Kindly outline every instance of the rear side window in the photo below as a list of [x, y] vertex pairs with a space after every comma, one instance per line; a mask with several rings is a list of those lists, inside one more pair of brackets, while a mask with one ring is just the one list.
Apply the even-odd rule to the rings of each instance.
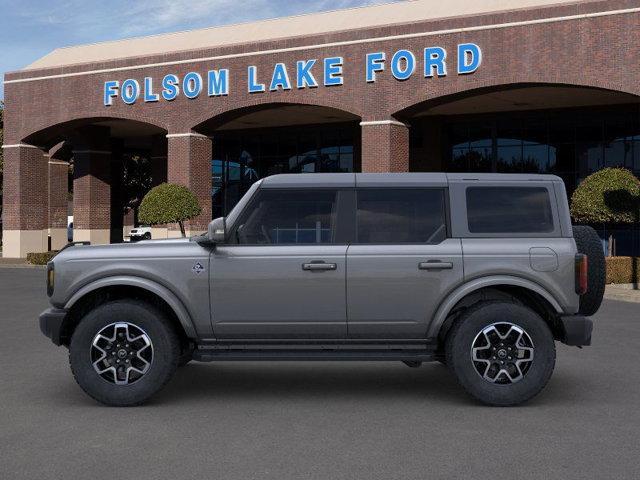
[[469, 233], [551, 233], [554, 229], [553, 217], [548, 189], [541, 187], [469, 187], [466, 191], [466, 199]]
[[357, 191], [357, 243], [363, 244], [372, 243], [439, 243], [446, 238], [446, 224], [444, 190], [440, 189], [361, 189]]

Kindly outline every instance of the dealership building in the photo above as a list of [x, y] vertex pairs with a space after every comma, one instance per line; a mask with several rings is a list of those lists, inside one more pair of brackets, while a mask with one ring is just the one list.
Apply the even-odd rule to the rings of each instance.
[[[5, 103], [3, 221], [3, 257], [17, 257], [65, 245], [69, 181], [73, 182], [74, 239], [102, 243], [123, 241], [123, 156], [135, 154], [150, 159], [150, 184], [177, 183], [189, 187], [199, 199], [203, 214], [189, 222], [189, 232], [204, 231], [211, 218], [227, 213], [254, 181], [272, 174], [324, 172], [520, 172], [553, 173], [563, 178], [570, 193], [585, 176], [607, 166], [623, 166], [640, 173], [640, 7], [637, 0], [417, 0], [57, 49], [22, 70], [5, 74]], [[152, 230], [155, 238], [180, 234], [172, 225]]]

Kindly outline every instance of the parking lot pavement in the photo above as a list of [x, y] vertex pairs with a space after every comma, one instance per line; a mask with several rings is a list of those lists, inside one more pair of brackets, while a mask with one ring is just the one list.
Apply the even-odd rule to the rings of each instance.
[[545, 391], [526, 406], [511, 408], [486, 408], [470, 400], [442, 366], [432, 363], [413, 370], [397, 363], [231, 363], [189, 365], [147, 406], [125, 409], [102, 407], [82, 393], [69, 372], [66, 349], [54, 347], [39, 331], [36, 317], [46, 306], [43, 270], [0, 268], [0, 478], [5, 479], [254, 479], [450, 479], [454, 478], [529, 479], [571, 479], [640, 478], [638, 459], [640, 452], [640, 304], [606, 301], [596, 318], [593, 346], [580, 350], [559, 345], [556, 371]]

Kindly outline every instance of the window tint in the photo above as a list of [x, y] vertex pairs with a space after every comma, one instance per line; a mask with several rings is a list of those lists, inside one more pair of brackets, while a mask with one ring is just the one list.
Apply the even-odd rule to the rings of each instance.
[[554, 230], [553, 219], [548, 189], [540, 187], [471, 187], [466, 190], [467, 209], [469, 232], [474, 233], [548, 233]]
[[237, 241], [241, 244], [325, 244], [334, 242], [336, 217], [336, 204], [337, 190], [275, 190], [263, 189], [258, 193], [258, 197], [247, 209], [236, 232]]
[[446, 228], [444, 194], [443, 189], [362, 189], [357, 191], [357, 243], [438, 243], [446, 238]]

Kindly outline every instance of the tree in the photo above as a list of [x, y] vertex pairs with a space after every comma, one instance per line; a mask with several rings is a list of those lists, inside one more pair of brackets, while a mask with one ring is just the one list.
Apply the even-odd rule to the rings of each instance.
[[[576, 223], [588, 223], [592, 224], [605, 223], [632, 224], [638, 222], [640, 201], [640, 181], [630, 171], [623, 168], [605, 168], [587, 177], [578, 187], [573, 194], [571, 200], [571, 215]], [[613, 237], [609, 237], [609, 257], [612, 253]]]
[[202, 210], [195, 195], [187, 188], [181, 185], [164, 183], [153, 188], [146, 194], [141, 203], [139, 210], [139, 218], [142, 223], [152, 225], [172, 223], [178, 223], [182, 236], [185, 237], [184, 222], [201, 214]]

